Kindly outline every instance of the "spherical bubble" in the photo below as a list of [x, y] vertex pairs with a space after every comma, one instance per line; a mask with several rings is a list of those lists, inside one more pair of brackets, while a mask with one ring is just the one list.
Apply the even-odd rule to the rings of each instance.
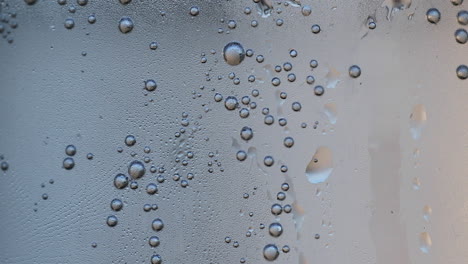
[[311, 29], [312, 33], [317, 34], [321, 31], [320, 26], [316, 24], [312, 26]]
[[291, 49], [289, 53], [291, 57], [294, 57], [292, 58], [297, 57], [298, 54], [296, 50], [295, 49]]
[[280, 171], [284, 173], [286, 173], [288, 171], [288, 167], [286, 165], [282, 165], [280, 168]]
[[274, 117], [271, 115], [266, 115], [264, 119], [264, 123], [268, 125], [272, 125], [274, 122]]
[[372, 30], [376, 28], [376, 23], [373, 21], [369, 21], [368, 24], [368, 28]]
[[47, 200], [48, 198], [48, 196], [45, 192], [42, 196], [43, 201], [44, 200]]
[[274, 160], [272, 156], [267, 156], [264, 158], [264, 162], [265, 166], [271, 167], [274, 163]]
[[282, 234], [283, 230], [282, 225], [279, 223], [271, 223], [269, 227], [269, 231], [270, 235], [274, 237], [278, 237]]
[[120, 3], [124, 5], [126, 5], [130, 3], [132, 1], [130, 0], [120, 0]]
[[0, 166], [1, 170], [5, 171], [8, 170], [9, 166], [9, 165], [6, 161], [2, 161]]
[[287, 125], [287, 119], [285, 118], [279, 118], [278, 122], [280, 126], [284, 126]]
[[309, 64], [311, 68], [316, 68], [318, 65], [318, 61], [316, 60], [311, 60]]
[[60, 5], [64, 5], [68, 2], [65, 0], [57, 0], [57, 3]]
[[290, 213], [292, 210], [292, 206], [288, 204], [283, 207], [285, 208], [283, 208], [285, 213]]
[[65, 150], [66, 155], [70, 156], [74, 156], [76, 153], [76, 147], [73, 145], [68, 145]]
[[277, 19], [276, 22], [277, 27], [278, 26], [282, 26], [284, 22], [282, 19]]
[[198, 16], [200, 12], [200, 11], [199, 7], [195, 6], [192, 6], [190, 9], [189, 14], [190, 12], [190, 15], [194, 16]]
[[134, 181], [131, 181], [130, 184], [130, 188], [134, 190], [138, 188], [138, 182]]
[[283, 99], [283, 100], [287, 98], [287, 93], [285, 92], [281, 92], [280, 94], [280, 98]]
[[145, 89], [148, 91], [153, 91], [157, 88], [157, 84], [154, 80], [150, 79], [146, 81], [145, 84]]
[[353, 78], [357, 78], [361, 75], [361, 71], [360, 67], [356, 65], [352, 65], [349, 69], [349, 75]]
[[156, 247], [160, 245], [160, 240], [157, 236], [153, 236], [149, 238], [149, 245], [152, 247]]
[[119, 30], [123, 33], [128, 33], [133, 30], [134, 24], [130, 17], [122, 17], [119, 22]]
[[145, 212], [149, 212], [151, 209], [151, 205], [149, 204], [144, 204], [143, 209]]
[[231, 242], [231, 238], [229, 237], [225, 237], [225, 241], [226, 243], [230, 243]]
[[293, 67], [291, 63], [287, 62], [283, 64], [283, 68], [285, 71], [289, 71], [292, 70], [292, 66]]
[[274, 215], [279, 215], [282, 213], [282, 209], [283, 210], [281, 205], [277, 204], [273, 204], [271, 208], [271, 213]]
[[289, 82], [294, 82], [296, 79], [296, 75], [293, 73], [289, 73], [291, 74], [288, 74], [287, 78]]
[[244, 60], [245, 56], [245, 52], [243, 47], [240, 43], [236, 42], [230, 42], [224, 47], [223, 52], [224, 60], [230, 65], [234, 65], [232, 66], [238, 65]]
[[66, 170], [70, 170], [74, 167], [75, 163], [73, 159], [74, 158], [65, 158], [63, 161], [63, 168], [68, 169]]
[[287, 195], [283, 192], [278, 192], [277, 195], [277, 200], [281, 201], [285, 200], [286, 196]]
[[68, 29], [72, 29], [74, 27], [75, 23], [73, 19], [71, 18], [67, 18], [64, 23], [65, 28]]
[[252, 139], [253, 135], [253, 130], [249, 127], [246, 126], [241, 129], [240, 135], [242, 139], [247, 141], [251, 139]]
[[134, 179], [138, 179], [142, 177], [145, 173], [145, 167], [143, 163], [139, 161], [132, 161], [128, 167], [128, 174]]
[[37, 1], [38, 0], [24, 0], [26, 4], [31, 5], [35, 4]]
[[112, 216], [108, 216], [107, 221], [106, 221], [108, 226], [111, 227], [113, 227], [117, 225], [118, 221], [117, 217], [113, 215]]
[[125, 188], [128, 184], [128, 177], [123, 174], [119, 174], [115, 176], [114, 181], [114, 186], [119, 189], [121, 189]]
[[239, 161], [244, 161], [247, 157], [247, 153], [245, 151], [241, 150], [237, 152], [236, 157]]
[[232, 20], [229, 20], [228, 23], [228, 28], [231, 29], [235, 29], [237, 25], [236, 21]]
[[273, 77], [271, 82], [273, 86], [279, 86], [281, 83], [280, 79], [277, 77]]
[[317, 96], [322, 96], [324, 94], [324, 90], [325, 91], [323, 86], [316, 86], [314, 89], [314, 94]]
[[231, 111], [236, 109], [238, 105], [238, 102], [236, 97], [232, 96], [228, 96], [225, 101], [225, 107], [226, 109]]
[[158, 192], [158, 189], [156, 184], [152, 183], [148, 184], [146, 188], [146, 192], [151, 195], [153, 195]]
[[458, 78], [463, 80], [468, 78], [468, 66], [464, 65], [459, 65], [461, 66], [458, 66], [456, 70], [456, 75], [457, 73]]
[[310, 75], [306, 77], [306, 80], [307, 84], [311, 85], [315, 82], [315, 78], [312, 76]]
[[81, 6], [85, 6], [88, 2], [88, 0], [77, 0], [77, 4]]
[[426, 17], [429, 22], [435, 24], [439, 22], [441, 17], [440, 11], [435, 8], [430, 8], [426, 13]]
[[284, 144], [284, 146], [288, 147], [286, 148], [291, 148], [294, 144], [294, 139], [291, 137], [286, 137], [283, 142]]
[[249, 110], [246, 108], [242, 108], [239, 112], [240, 117], [243, 118], [247, 118], [250, 114]]
[[304, 5], [301, 10], [303, 16], [308, 16], [311, 14], [311, 10], [312, 11], [310, 6], [306, 5]]
[[457, 15], [457, 20], [459, 24], [464, 25], [468, 25], [468, 11], [464, 10], [460, 11], [459, 11]]
[[258, 63], [262, 63], [264, 60], [264, 56], [262, 55], [257, 55], [256, 60]]
[[117, 199], [113, 199], [111, 202], [110, 206], [113, 211], [120, 211], [123, 207], [123, 202], [121, 200]]
[[158, 43], [156, 42], [151, 42], [149, 46], [150, 49], [152, 50], [156, 50], [158, 47]]
[[281, 72], [282, 69], [281, 66], [277, 65], [278, 66], [275, 66], [274, 70], [277, 72]]
[[221, 94], [217, 93], [216, 93], [214, 97], [214, 100], [217, 102], [219, 102], [223, 100], [223, 96]]
[[451, 0], [451, 3], [455, 6], [461, 5], [463, 2], [463, 0]]
[[281, 185], [281, 189], [284, 191], [288, 191], [289, 189], [289, 184], [288, 183], [284, 183]]
[[88, 17], [88, 23], [93, 24], [96, 22], [96, 16], [95, 15], [91, 15], [89, 16]]
[[457, 29], [455, 32], [455, 38], [457, 42], [461, 44], [465, 44], [467, 42], [468, 38], [468, 32], [464, 29]]
[[282, 251], [285, 253], [291, 252], [290, 251], [290, 247], [286, 245], [282, 247]]
[[269, 261], [273, 261], [277, 259], [279, 255], [279, 251], [276, 245], [270, 244], [269, 244], [265, 246], [263, 250], [263, 255], [265, 259]]
[[298, 112], [296, 111], [300, 111], [302, 107], [300, 103], [298, 102], [293, 102], [292, 105], [292, 110]]
[[153, 219], [152, 225], [152, 229], [155, 231], [159, 231], [163, 229], [164, 225], [163, 221], [159, 218], [158, 218], [154, 220]]
[[160, 264], [162, 263], [162, 259], [160, 255], [156, 254], [157, 255], [153, 255], [151, 258], [151, 264]]

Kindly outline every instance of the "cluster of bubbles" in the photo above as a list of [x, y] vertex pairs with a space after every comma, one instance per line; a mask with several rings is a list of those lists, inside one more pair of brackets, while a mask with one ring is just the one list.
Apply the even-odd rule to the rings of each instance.
[[11, 8], [9, 3], [5, 2], [4, 0], [0, 0], [0, 33], [3, 39], [6, 39], [7, 42], [11, 44], [14, 40], [13, 35], [14, 30], [18, 27], [17, 14], [17, 13], [12, 6]]
[[[273, 261], [277, 259], [280, 253], [278, 246], [274, 244], [267, 244], [263, 249], [263, 255], [265, 259], [269, 261]], [[270, 224], [268, 228], [269, 235], [272, 237], [277, 238], [281, 236], [283, 232], [283, 226], [277, 221]], [[278, 203], [274, 203], [271, 208], [271, 213], [275, 216], [279, 216], [282, 212], [289, 213], [292, 211], [292, 206], [288, 204], [283, 206]], [[285, 201], [286, 197], [286, 193], [289, 189], [289, 184], [284, 182], [281, 186], [281, 191], [277, 193], [276, 197], [279, 202]], [[281, 249], [282, 253], [287, 253], [290, 251], [290, 247], [288, 245], [284, 245]]]
[[[454, 35], [455, 41], [460, 44], [466, 44], [468, 40], [468, 31], [464, 28], [459, 28], [455, 30]], [[441, 14], [439, 10], [435, 8], [429, 8], [426, 13], [426, 17], [429, 22], [433, 24], [437, 24], [441, 18]], [[460, 26], [468, 26], [468, 11], [462, 10], [457, 13], [456, 19]], [[468, 66], [461, 64], [456, 69], [456, 74], [459, 79], [464, 80], [468, 78]], [[456, 6], [460, 5], [463, 1], [461, 0], [452, 0], [452, 5]]]
[[63, 161], [63, 168], [67, 170], [71, 170], [75, 165], [75, 161], [74, 161], [73, 157], [76, 153], [76, 147], [73, 145], [67, 145], [65, 149], [65, 154], [69, 157], [66, 157]]

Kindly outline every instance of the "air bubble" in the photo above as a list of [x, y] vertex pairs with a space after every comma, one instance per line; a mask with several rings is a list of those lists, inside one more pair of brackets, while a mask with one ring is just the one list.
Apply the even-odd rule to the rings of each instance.
[[264, 119], [264, 123], [268, 125], [272, 125], [274, 122], [274, 117], [271, 115], [266, 115]]
[[232, 96], [228, 96], [225, 101], [225, 107], [226, 109], [231, 111], [236, 109], [238, 105], [238, 102], [236, 97]]
[[280, 215], [282, 212], [282, 206], [279, 204], [273, 204], [271, 208], [271, 213], [274, 215]]
[[459, 11], [457, 15], [457, 20], [460, 25], [468, 25], [468, 11], [464, 10], [460, 11]]
[[269, 234], [274, 237], [278, 237], [282, 234], [283, 230], [282, 225], [279, 223], [271, 223], [269, 227]]
[[277, 195], [277, 200], [281, 201], [285, 200], [286, 196], [287, 195], [283, 192], [278, 192]]
[[236, 157], [239, 161], [244, 161], [247, 157], [247, 153], [245, 151], [241, 150], [237, 152]]
[[454, 34], [455, 36], [456, 41], [461, 44], [465, 44], [467, 42], [468, 38], [468, 32], [464, 29], [457, 29]]
[[199, 7], [195, 6], [192, 6], [190, 9], [189, 14], [190, 12], [190, 15], [194, 16], [198, 16], [200, 12], [200, 11]]
[[124, 17], [120, 19], [119, 24], [119, 30], [123, 33], [128, 33], [133, 30], [134, 25], [132, 19], [128, 17]]
[[128, 183], [128, 177], [123, 174], [119, 174], [115, 176], [114, 181], [114, 186], [119, 189], [123, 189], [123, 188], [127, 187]]
[[132, 135], [128, 135], [127, 137], [126, 135], [125, 141], [124, 141], [126, 145], [130, 147], [131, 146], [135, 145], [136, 141], [136, 138]]
[[284, 206], [283, 209], [285, 213], [290, 213], [292, 210], [292, 206], [288, 204]]
[[151, 258], [151, 264], [160, 264], [162, 263], [162, 259], [161, 256], [156, 254], [157, 255], [153, 255]]
[[290, 247], [286, 245], [282, 247], [282, 251], [285, 253], [291, 252], [290, 251]]
[[91, 15], [89, 16], [88, 17], [88, 23], [93, 24], [96, 22], [96, 16], [95, 15]]
[[64, 23], [65, 28], [68, 29], [72, 29], [74, 27], [75, 23], [73, 19], [71, 18], [67, 18]]
[[426, 13], [426, 17], [429, 22], [435, 24], [439, 22], [441, 17], [440, 11], [435, 8], [430, 8]]
[[38, 0], [24, 0], [26, 4], [31, 5], [35, 4], [37, 1]]
[[258, 63], [262, 63], [264, 60], [264, 56], [262, 55], [257, 55], [256, 60]]
[[63, 161], [63, 168], [68, 169], [66, 170], [70, 170], [74, 167], [75, 163], [73, 159], [74, 158], [65, 158]]
[[145, 89], [148, 91], [152, 91], [156, 90], [157, 86], [157, 84], [154, 80], [150, 79], [151, 80], [147, 80], [145, 83]]
[[274, 77], [271, 82], [273, 86], [279, 86], [281, 83], [280, 79], [278, 77]]
[[289, 189], [289, 184], [288, 183], [284, 183], [281, 185], [281, 189], [284, 191], [288, 191]]
[[294, 145], [294, 139], [291, 137], [286, 137], [283, 142], [285, 147], [290, 148]]
[[230, 29], [234, 29], [238, 26], [237, 25], [236, 21], [232, 20], [229, 20], [227, 26], [228, 24], [228, 28]]
[[312, 33], [317, 34], [321, 31], [320, 26], [316, 24], [312, 26], [311, 29]]
[[277, 259], [279, 255], [279, 251], [277, 247], [278, 246], [272, 245], [274, 244], [269, 244], [264, 247], [263, 252], [264, 258], [269, 261], [273, 261]]
[[294, 73], [289, 73], [291, 74], [288, 74], [287, 78], [289, 82], [294, 82], [296, 79], [296, 77]]
[[149, 46], [150, 49], [152, 50], [156, 50], [158, 47], [158, 43], [156, 42], [151, 42]]
[[113, 211], [120, 211], [123, 207], [123, 202], [121, 200], [117, 199], [113, 199], [111, 202], [110, 206]]
[[239, 112], [240, 117], [242, 118], [246, 118], [248, 117], [250, 113], [248, 109], [246, 108], [242, 108]]
[[361, 75], [361, 71], [360, 67], [356, 65], [352, 65], [349, 69], [349, 76], [351, 76], [353, 78], [357, 78]]
[[295, 49], [291, 49], [289, 53], [291, 57], [294, 57], [292, 58], [297, 57], [298, 54], [296, 50]]
[[65, 150], [66, 155], [70, 156], [74, 156], [76, 153], [76, 147], [73, 145], [68, 145]]
[[77, 4], [81, 6], [85, 6], [88, 2], [88, 0], [77, 0]]
[[5, 171], [8, 170], [9, 166], [9, 165], [6, 161], [2, 161], [4, 162], [1, 162], [1, 166], [0, 164], [1, 170]]
[[461, 5], [463, 2], [463, 0], [451, 0], [451, 3], [455, 6]]
[[138, 179], [142, 177], [145, 173], [145, 167], [143, 163], [139, 161], [134, 161], [132, 162], [131, 162], [128, 168], [128, 174], [134, 179]]
[[149, 238], [149, 242], [148, 240], [150, 246], [152, 247], [156, 247], [160, 245], [160, 240], [157, 236], [153, 236]]
[[106, 222], [109, 227], [113, 227], [117, 225], [118, 221], [117, 217], [112, 215], [113, 216], [110, 216], [108, 217]]
[[242, 139], [247, 141], [251, 139], [252, 139], [253, 135], [253, 130], [249, 127], [246, 126], [241, 129], [240, 135]]
[[223, 52], [224, 59], [229, 65], [233, 65], [234, 66], [239, 64], [244, 60], [245, 56], [245, 52], [243, 47], [240, 43], [236, 42], [230, 42], [224, 47]]
[[461, 65], [457, 67], [456, 72], [458, 78], [464, 80], [468, 78], [468, 66], [464, 65]]
[[267, 156], [264, 158], [264, 162], [265, 166], [271, 167], [274, 163], [274, 161], [273, 157], [269, 156]]
[[156, 184], [152, 183], [148, 184], [146, 188], [146, 192], [151, 195], [153, 195], [158, 192], [158, 189]]
[[161, 219], [157, 218], [158, 219], [153, 220], [152, 225], [152, 229], [155, 231], [159, 231], [163, 229], [164, 225], [163, 221]]
[[310, 6], [306, 5], [304, 5], [301, 10], [303, 16], [308, 16], [311, 14], [311, 10], [312, 11]]
[[324, 90], [325, 91], [323, 86], [316, 86], [314, 89], [314, 94], [317, 96], [322, 96], [324, 94]]

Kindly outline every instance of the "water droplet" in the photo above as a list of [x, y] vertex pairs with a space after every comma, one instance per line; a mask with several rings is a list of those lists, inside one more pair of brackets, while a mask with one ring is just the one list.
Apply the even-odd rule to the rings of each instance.
[[133, 21], [128, 17], [122, 17], [119, 22], [119, 30], [123, 33], [128, 33], [133, 30], [134, 25]]
[[353, 78], [357, 78], [361, 75], [361, 71], [360, 67], [356, 65], [352, 65], [349, 69], [349, 76], [351, 76]]
[[65, 28], [68, 29], [72, 29], [74, 27], [75, 23], [73, 19], [71, 18], [67, 18], [64, 23]]
[[426, 17], [429, 22], [435, 24], [439, 22], [441, 17], [440, 11], [435, 8], [430, 8], [426, 13]]
[[128, 184], [128, 177], [123, 174], [119, 174], [115, 176], [114, 181], [114, 186], [119, 189], [121, 189], [125, 188]]
[[279, 255], [279, 251], [276, 245], [270, 244], [269, 244], [264, 247], [263, 252], [264, 258], [269, 261], [273, 261], [276, 260]]
[[305, 171], [308, 181], [315, 184], [324, 182], [330, 175], [333, 169], [332, 154], [331, 150], [326, 147], [319, 147], [312, 158], [312, 159], [307, 166]]
[[457, 42], [461, 44], [465, 44], [467, 42], [468, 38], [468, 32], [464, 29], [457, 29], [455, 32], [455, 38]]
[[239, 64], [244, 60], [245, 56], [245, 52], [243, 47], [240, 43], [236, 42], [230, 42], [224, 47], [223, 52], [224, 59], [229, 65], [233, 65], [234, 66]]
[[432, 245], [432, 241], [430, 236], [429, 233], [425, 232], [424, 232], [419, 235], [420, 250], [424, 253], [429, 253], [429, 251]]
[[117, 199], [113, 199], [110, 206], [113, 211], [120, 211], [123, 207], [123, 202], [121, 200]]
[[134, 179], [138, 179], [142, 177], [145, 173], [145, 167], [143, 163], [139, 161], [134, 161], [132, 162], [131, 162], [128, 168], [128, 174]]
[[274, 237], [278, 237], [282, 234], [283, 230], [282, 225], [279, 223], [271, 223], [269, 227], [269, 231], [270, 235]]
[[65, 158], [63, 161], [63, 168], [68, 169], [66, 170], [70, 170], [74, 167], [75, 163], [73, 159], [74, 158]]
[[107, 221], [107, 225], [110, 227], [113, 227], [117, 225], [118, 221], [117, 217], [112, 215], [113, 216], [110, 216], [108, 217], [106, 223]]
[[456, 72], [458, 78], [464, 80], [468, 78], [468, 66], [464, 65], [461, 65], [457, 67]]
[[160, 245], [160, 240], [157, 236], [153, 236], [149, 238], [149, 245], [152, 247], [156, 247]]
[[152, 225], [152, 229], [155, 231], [159, 231], [163, 229], [164, 225], [163, 221], [161, 219], [157, 218], [158, 219], [153, 220]]
[[238, 102], [236, 97], [232, 96], [228, 96], [225, 101], [225, 108], [231, 111], [236, 109], [238, 105]]

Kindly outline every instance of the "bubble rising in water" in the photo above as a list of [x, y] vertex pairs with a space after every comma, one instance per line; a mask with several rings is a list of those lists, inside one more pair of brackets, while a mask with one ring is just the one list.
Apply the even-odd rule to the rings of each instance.
[[148, 91], [152, 91], [156, 90], [157, 86], [157, 85], [156, 81], [155, 81], [151, 79], [150, 79], [145, 82], [145, 89]]
[[244, 60], [245, 56], [245, 51], [243, 47], [240, 43], [236, 42], [230, 42], [224, 47], [223, 51], [223, 55], [224, 59], [228, 64], [233, 66], [238, 65]]
[[119, 211], [123, 208], [123, 204], [121, 200], [117, 199], [113, 199], [110, 206], [113, 211]]
[[121, 189], [126, 188], [129, 182], [128, 177], [123, 174], [119, 174], [115, 176], [114, 181], [114, 185], [117, 189]]
[[460, 25], [468, 25], [468, 11], [464, 10], [460, 11], [459, 11], [457, 15], [457, 20]]
[[356, 65], [352, 65], [349, 69], [349, 76], [353, 78], [357, 78], [361, 75], [361, 71], [360, 67]]
[[468, 38], [468, 32], [464, 29], [457, 29], [454, 34], [456, 41], [461, 44], [465, 44], [467, 42]]
[[123, 34], [128, 33], [132, 31], [134, 26], [134, 24], [131, 18], [127, 17], [122, 17], [119, 22], [119, 29]]
[[198, 16], [200, 12], [200, 11], [199, 7], [195, 6], [192, 6], [189, 11], [190, 15], [193, 16]]
[[70, 170], [74, 167], [75, 163], [73, 159], [74, 158], [65, 158], [63, 161], [63, 168], [68, 169], [66, 170]]
[[149, 245], [152, 247], [156, 247], [160, 245], [160, 240], [157, 236], [153, 236], [149, 238]]
[[269, 244], [265, 246], [263, 250], [263, 255], [265, 259], [269, 261], [273, 261], [277, 259], [279, 255], [279, 251], [276, 245], [270, 244]]
[[243, 127], [240, 133], [240, 135], [242, 139], [247, 141], [253, 138], [253, 131], [250, 127], [244, 126], [246, 127]]
[[106, 222], [109, 227], [113, 227], [117, 225], [118, 221], [117, 217], [113, 215], [108, 217]]
[[64, 27], [67, 29], [72, 29], [74, 27], [75, 23], [73, 19], [71, 18], [67, 18], [64, 23]]
[[457, 67], [456, 72], [458, 78], [462, 80], [464, 80], [468, 78], [468, 66], [464, 65], [461, 65]]
[[278, 237], [283, 233], [283, 229], [281, 224], [279, 223], [271, 223], [269, 227], [269, 234], [274, 237]]
[[135, 145], [136, 141], [136, 139], [133, 135], [130, 135], [126, 136], [125, 140], [125, 144], [130, 147], [131, 146]]
[[304, 5], [301, 10], [302, 15], [305, 16], [309, 16], [311, 14], [312, 10], [310, 6], [306, 5]]
[[157, 218], [158, 219], [153, 220], [152, 225], [152, 229], [155, 231], [159, 231], [163, 229], [164, 225], [163, 221], [161, 219]]
[[238, 105], [238, 101], [236, 97], [232, 96], [228, 96], [225, 100], [225, 107], [226, 109], [231, 111], [236, 109]]
[[65, 150], [66, 155], [70, 156], [74, 156], [76, 153], [76, 147], [73, 145], [68, 145]]
[[161, 256], [156, 254], [157, 255], [153, 255], [151, 258], [151, 264], [160, 264], [162, 263], [162, 259]]
[[463, 0], [451, 0], [451, 3], [455, 6], [461, 5], [463, 2]]
[[8, 170], [9, 166], [9, 165], [6, 161], [2, 161], [0, 166], [3, 171], [4, 171]]

